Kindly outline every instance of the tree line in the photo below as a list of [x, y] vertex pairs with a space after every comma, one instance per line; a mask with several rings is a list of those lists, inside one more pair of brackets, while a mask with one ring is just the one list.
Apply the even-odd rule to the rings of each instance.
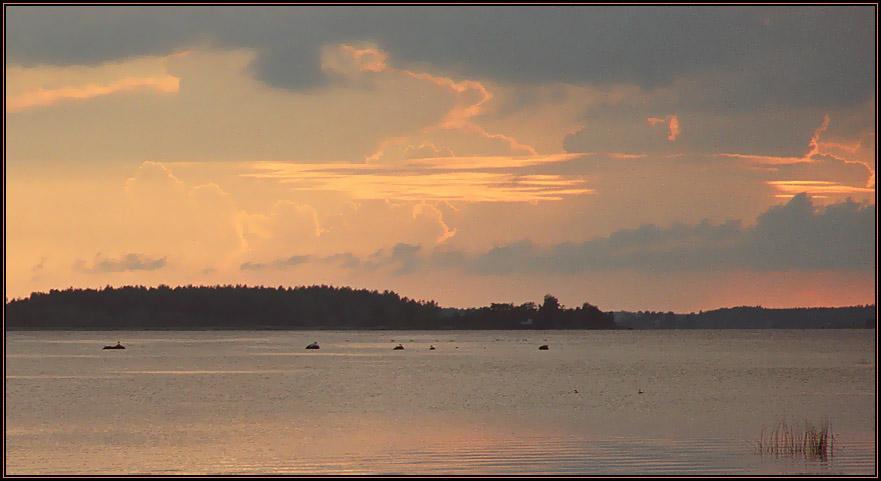
[[613, 314], [603, 312], [588, 303], [572, 309], [566, 308], [551, 294], [546, 295], [541, 305], [532, 302], [519, 305], [494, 303], [487, 307], [468, 309], [441, 308], [435, 301], [417, 301], [391, 292], [322, 285], [291, 287], [273, 287], [234, 285], [159, 287], [134, 286], [56, 290], [34, 293], [25, 298], [5, 302], [5, 326], [7, 330], [83, 329], [88, 330], [156, 329], [179, 330], [226, 329], [417, 329], [616, 329]]
[[647, 311], [629, 312], [623, 311], [615, 313], [616, 324], [623, 328], [646, 329], [805, 329], [832, 328], [876, 328], [876, 305], [859, 305], [842, 307], [764, 308], [760, 306], [738, 306], [686, 314], [676, 314], [672, 312], [661, 312]]

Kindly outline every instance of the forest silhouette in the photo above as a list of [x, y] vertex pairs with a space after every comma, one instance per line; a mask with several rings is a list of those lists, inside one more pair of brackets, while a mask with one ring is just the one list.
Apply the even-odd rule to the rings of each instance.
[[207, 330], [301, 329], [488, 330], [538, 329], [750, 329], [876, 328], [876, 305], [841, 307], [789, 308], [772, 309], [755, 306], [743, 306], [684, 314], [657, 311], [605, 312], [587, 302], [573, 308], [564, 307], [555, 296], [547, 293], [541, 303], [496, 303], [476, 308], [442, 308], [435, 301], [413, 300], [388, 290], [382, 291], [320, 285], [293, 287], [271, 287], [235, 285], [160, 287], [133, 286], [58, 290], [33, 293], [28, 297], [5, 302], [5, 330]]
[[161, 287], [128, 286], [116, 288], [51, 290], [47, 293], [33, 293], [28, 297], [7, 302], [5, 308], [5, 326], [8, 330], [76, 329], [101, 330], [134, 329], [390, 329], [402, 330], [463, 329], [615, 329], [614, 314], [604, 312], [589, 303], [573, 308], [564, 308], [553, 295], [546, 295], [541, 306], [531, 301], [520, 305], [495, 303], [487, 307], [468, 309], [441, 308], [435, 301], [416, 301], [392, 292], [319, 285], [303, 287], [250, 287], [241, 285]]

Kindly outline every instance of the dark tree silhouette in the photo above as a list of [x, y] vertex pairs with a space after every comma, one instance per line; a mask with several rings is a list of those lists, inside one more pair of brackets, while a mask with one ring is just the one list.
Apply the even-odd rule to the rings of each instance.
[[241, 285], [172, 287], [161, 285], [157, 287], [127, 286], [117, 288], [52, 290], [48, 293], [34, 293], [27, 298], [5, 302], [5, 325], [7, 330], [74, 329], [107, 330], [130, 329], [362, 329], [514, 329], [535, 328], [558, 329], [615, 329], [614, 317], [595, 308], [563, 309], [556, 298], [548, 294], [540, 309], [532, 302], [520, 305], [496, 303], [477, 309], [442, 309], [433, 301], [416, 301], [387, 290], [382, 292], [328, 286], [280, 287], [249, 287]]

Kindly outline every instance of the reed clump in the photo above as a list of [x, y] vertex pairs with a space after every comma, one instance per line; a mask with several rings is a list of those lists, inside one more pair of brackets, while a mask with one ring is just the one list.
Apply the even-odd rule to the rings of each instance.
[[829, 421], [825, 418], [817, 425], [806, 419], [802, 425], [792, 424], [782, 421], [770, 430], [763, 426], [760, 438], [757, 442], [757, 447], [760, 454], [765, 455], [783, 456], [790, 457], [803, 456], [807, 459], [824, 460], [833, 455], [835, 444], [835, 436], [831, 430]]

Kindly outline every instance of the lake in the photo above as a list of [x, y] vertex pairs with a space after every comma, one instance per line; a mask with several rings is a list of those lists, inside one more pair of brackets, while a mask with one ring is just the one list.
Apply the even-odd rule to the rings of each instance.
[[[241, 331], [7, 332], [5, 340], [5, 475], [612, 475], [877, 475], [876, 330], [622, 330], [618, 331]], [[793, 426], [827, 419], [836, 440], [832, 455], [822, 459], [760, 455], [755, 447], [762, 434], [781, 422]], [[102, 350], [120, 340], [126, 350]], [[312, 341], [321, 345], [319, 350], [304, 349]]]

